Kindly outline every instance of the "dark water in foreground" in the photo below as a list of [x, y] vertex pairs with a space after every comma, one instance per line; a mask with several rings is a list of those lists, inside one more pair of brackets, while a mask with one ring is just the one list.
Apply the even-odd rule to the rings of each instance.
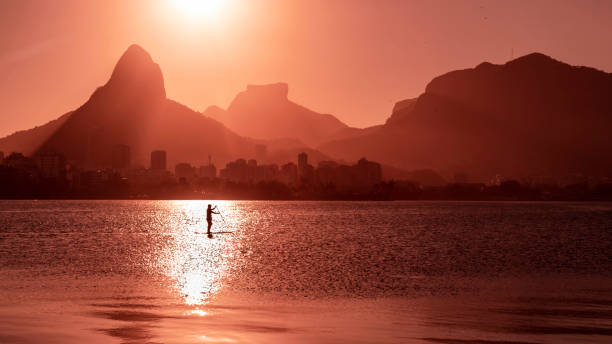
[[455, 202], [216, 202], [225, 217], [217, 219], [211, 240], [204, 233], [204, 201], [1, 201], [0, 206], [0, 343], [369, 343], [517, 344], [522, 343], [612, 343], [612, 204]]

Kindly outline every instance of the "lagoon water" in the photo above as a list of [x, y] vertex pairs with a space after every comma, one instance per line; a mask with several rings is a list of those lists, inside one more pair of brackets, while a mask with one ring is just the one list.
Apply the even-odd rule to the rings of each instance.
[[0, 201], [0, 343], [441, 343], [445, 344], [612, 343], [612, 203], [400, 202], [313, 202], [215, 201], [224, 216], [216, 218], [212, 239], [205, 234], [205, 201]]

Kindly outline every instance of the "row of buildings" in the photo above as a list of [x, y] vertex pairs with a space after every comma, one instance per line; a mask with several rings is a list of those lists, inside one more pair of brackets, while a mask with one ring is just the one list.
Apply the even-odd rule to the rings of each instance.
[[265, 165], [258, 165], [256, 159], [247, 160], [241, 159], [228, 163], [226, 167], [220, 171], [220, 178], [236, 182], [246, 182], [277, 181], [292, 186], [312, 186], [317, 185], [325, 187], [333, 187], [339, 190], [345, 190], [366, 191], [382, 181], [382, 171], [379, 163], [369, 161], [364, 158], [360, 159], [355, 165], [343, 165], [333, 161], [321, 161], [316, 168], [308, 162], [308, 157], [306, 153], [299, 153], [297, 165], [290, 162], [279, 167], [275, 164]]
[[[265, 164], [261, 165], [254, 159], [238, 159], [229, 163], [217, 173], [217, 168], [211, 161], [211, 156], [208, 157], [208, 165], [194, 166], [186, 162], [175, 164], [174, 175], [177, 181], [184, 183], [191, 183], [201, 178], [213, 179], [218, 178], [238, 183], [279, 182], [292, 186], [310, 186], [314, 185], [333, 186], [342, 190], [351, 189], [366, 190], [382, 181], [382, 173], [380, 164], [363, 159], [359, 160], [355, 165], [345, 165], [332, 161], [321, 161], [316, 168], [308, 162], [308, 154], [300, 153], [297, 158], [297, 164], [290, 162], [280, 166], [276, 164]], [[163, 174], [158, 171], [166, 171], [167, 152], [159, 150], [151, 152], [150, 165], [150, 170], [129, 168], [130, 162], [130, 155], [129, 146], [119, 145], [113, 149], [113, 168], [121, 169], [126, 177], [134, 181], [156, 182]], [[266, 154], [264, 146], [258, 147], [257, 156], [263, 158]]]
[[122, 180], [132, 185], [150, 185], [177, 182], [185, 184], [191, 184], [203, 178], [213, 180], [218, 178], [235, 183], [279, 182], [292, 187], [311, 187], [317, 185], [336, 188], [340, 190], [353, 190], [366, 191], [382, 181], [381, 165], [364, 159], [359, 160], [355, 165], [344, 165], [331, 161], [321, 161], [316, 168], [308, 162], [308, 154], [300, 153], [297, 158], [297, 164], [290, 162], [280, 166], [273, 164], [260, 165], [255, 159], [238, 159], [229, 163], [218, 172], [209, 155], [207, 165], [197, 167], [185, 162], [176, 164], [173, 175], [167, 168], [167, 151], [157, 150], [150, 153], [150, 168], [132, 166], [130, 146], [124, 145], [115, 145], [112, 149], [112, 165], [106, 168], [92, 169], [83, 169], [68, 162], [61, 153], [50, 152], [37, 154], [35, 158], [28, 158], [19, 153], [13, 153], [6, 157], [0, 151], [0, 161], [6, 166], [24, 172], [28, 178], [40, 179], [48, 181], [64, 181], [70, 184], [85, 186], [98, 185], [111, 180]]
[[[345, 165], [332, 161], [321, 161], [316, 168], [308, 162], [308, 154], [300, 153], [297, 158], [297, 164], [289, 162], [280, 166], [276, 164], [258, 164], [257, 160], [253, 159], [246, 160], [241, 158], [226, 164], [225, 168], [221, 169], [218, 174], [215, 165], [209, 160], [208, 165], [197, 167], [187, 163], [180, 163], [175, 166], [174, 174], [177, 180], [184, 183], [191, 183], [201, 178], [213, 179], [218, 178], [228, 181], [239, 183], [279, 182], [294, 187], [308, 187], [319, 185], [345, 190], [366, 191], [382, 181], [382, 171], [379, 163], [369, 161], [364, 158], [360, 160], [354, 165]], [[154, 159], [152, 153], [151, 167]]]

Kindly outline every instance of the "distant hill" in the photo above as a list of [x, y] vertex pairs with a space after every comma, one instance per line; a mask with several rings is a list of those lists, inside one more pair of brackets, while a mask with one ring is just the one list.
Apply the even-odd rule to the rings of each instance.
[[594, 176], [612, 176], [612, 135], [608, 132], [612, 125], [612, 75], [592, 68], [571, 66], [538, 53], [525, 56], [501, 65], [483, 63], [474, 68], [447, 73], [432, 80], [424, 92], [414, 103], [410, 101], [398, 106], [385, 125], [366, 135], [327, 142], [319, 147], [323, 153], [350, 160], [365, 156], [373, 160], [410, 170], [431, 168], [449, 175], [455, 172], [466, 172], [471, 180], [486, 180], [496, 174], [514, 177], [534, 175], [561, 176], [577, 173]]
[[[233, 132], [215, 119], [227, 113], [218, 107], [210, 107], [206, 116], [174, 101], [166, 98], [163, 76], [160, 68], [145, 50], [133, 44], [120, 58], [108, 82], [94, 92], [88, 101], [80, 107], [42, 126], [14, 133], [0, 140], [0, 150], [9, 153], [15, 151], [30, 155], [46, 151], [62, 152], [69, 160], [86, 167], [102, 167], [111, 165], [113, 146], [119, 144], [130, 145], [133, 163], [148, 166], [150, 151], [160, 149], [166, 150], [168, 154], [168, 168], [179, 162], [198, 164], [207, 163], [209, 153], [217, 165], [222, 168], [226, 162], [239, 158], [256, 158], [255, 144], [266, 145], [268, 153], [262, 163], [272, 163], [283, 164], [290, 161], [296, 162], [297, 154], [303, 151], [309, 153], [311, 162], [333, 159], [313, 149], [299, 139], [293, 138], [292, 132], [286, 132], [285, 138], [267, 139], [258, 139], [243, 137]], [[294, 112], [288, 116], [314, 117], [313, 123], [323, 122], [314, 132], [329, 126], [329, 131], [348, 127], [340, 123], [334, 127], [335, 119], [328, 115], [319, 115], [286, 100], [286, 85], [269, 86], [250, 86], [248, 94], [241, 93], [230, 109], [241, 108], [248, 101], [278, 99], [267, 93], [275, 88], [277, 92], [285, 88], [284, 95], [276, 94], [285, 100], [284, 106]], [[330, 117], [331, 126], [325, 125]], [[270, 123], [268, 119], [261, 123]]]
[[406, 116], [407, 116], [413, 111], [418, 99], [419, 98], [409, 98], [411, 99], [406, 99], [398, 102], [394, 105], [391, 116], [386, 120], [386, 124], [399, 122], [404, 120]]
[[131, 147], [132, 161], [148, 166], [150, 151], [157, 149], [167, 150], [169, 169], [177, 162], [183, 161], [198, 163], [206, 161], [209, 154], [217, 161], [228, 161], [239, 156], [254, 157], [254, 143], [232, 132], [220, 123], [167, 98], [166, 97], [162, 73], [159, 67], [145, 50], [136, 45], [131, 45], [119, 60], [108, 82], [94, 92], [88, 101], [76, 110], [40, 127], [15, 134], [0, 140], [0, 147], [15, 147], [11, 149], [27, 152], [55, 151], [62, 152], [70, 160], [80, 165], [92, 167], [110, 165], [112, 148], [115, 144], [125, 144]]
[[26, 155], [31, 155], [40, 148], [43, 144], [58, 128], [62, 126], [67, 119], [73, 114], [69, 112], [45, 124], [28, 130], [19, 131], [0, 139], [0, 151], [4, 151], [6, 156], [12, 152], [19, 152]]
[[467, 174], [469, 181], [486, 181], [498, 174], [506, 177], [587, 175], [592, 176], [612, 176], [612, 137], [612, 75], [592, 68], [571, 66], [541, 54], [532, 54], [498, 65], [483, 63], [474, 68], [447, 73], [432, 80], [420, 97], [397, 102], [388, 120], [383, 124], [362, 129], [349, 127], [332, 116], [317, 113], [288, 100], [288, 86], [284, 84], [249, 86], [235, 98], [227, 110], [211, 106], [202, 114], [166, 98], [162, 72], [147, 52], [134, 44], [120, 58], [108, 82], [96, 90], [84, 105], [42, 126], [18, 132], [0, 139], [0, 152], [18, 151], [30, 155], [45, 151], [58, 151], [81, 166], [96, 167], [110, 166], [112, 147], [118, 143], [131, 146], [133, 163], [148, 166], [150, 151], [158, 149], [167, 150], [169, 168], [178, 162], [205, 163], [209, 154], [220, 168], [230, 159], [256, 157], [256, 144], [267, 145], [267, 153], [262, 162], [283, 163], [294, 160], [298, 152], [307, 150], [313, 163], [332, 159], [352, 163], [362, 157], [382, 163], [385, 178], [413, 179], [424, 184], [437, 185], [457, 173]]
[[349, 127], [332, 115], [317, 113], [293, 102], [288, 99], [288, 85], [284, 83], [266, 85], [248, 85], [246, 90], [238, 94], [226, 111], [214, 105], [205, 110], [203, 114], [224, 123], [230, 129], [241, 135], [258, 139], [269, 139], [296, 138], [311, 146], [317, 145], [328, 139], [332, 134]]

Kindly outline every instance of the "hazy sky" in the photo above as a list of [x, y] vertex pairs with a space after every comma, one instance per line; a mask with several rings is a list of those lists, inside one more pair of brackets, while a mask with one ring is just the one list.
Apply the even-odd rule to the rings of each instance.
[[451, 70], [472, 67], [483, 61], [502, 63], [513, 57], [537, 51], [572, 64], [587, 65], [612, 72], [612, 1], [518, 1], [302, 0], [217, 0], [203, 8], [191, 8], [180, 0], [129, 1], [125, 0], [89, 0], [59, 1], [0, 0], [0, 136], [44, 123], [84, 103], [96, 87], [106, 82], [118, 58], [130, 44], [137, 43], [147, 50], [163, 70], [168, 97], [199, 111], [213, 104], [226, 108], [235, 95], [248, 85], [283, 81], [289, 83], [291, 99], [316, 111], [333, 114], [350, 125], [361, 127], [383, 122], [388, 116], [394, 103], [401, 99], [418, 96], [433, 77]]

